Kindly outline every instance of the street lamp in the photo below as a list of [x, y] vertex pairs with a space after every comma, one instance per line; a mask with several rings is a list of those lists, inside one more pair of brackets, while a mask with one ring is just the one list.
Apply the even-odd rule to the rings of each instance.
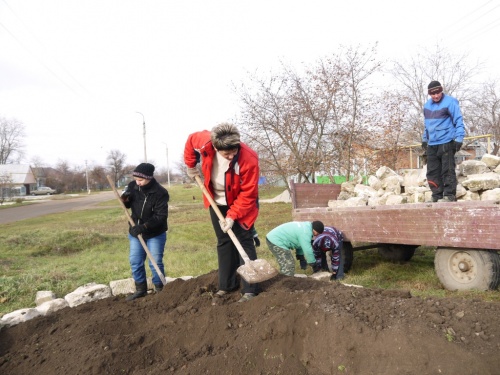
[[135, 112], [141, 115], [143, 119], [143, 132], [144, 150], [144, 162], [147, 162], [146, 144], [146, 128], [144, 116], [141, 112]]
[[88, 173], [87, 160], [85, 160], [85, 166], [86, 170], [85, 175], [86, 173], [86, 179], [87, 193], [90, 194], [89, 184]]
[[166, 147], [166, 151], [167, 167], [167, 175], [168, 183], [168, 187], [170, 187], [170, 176], [169, 161], [168, 150], [168, 146], [165, 142]]

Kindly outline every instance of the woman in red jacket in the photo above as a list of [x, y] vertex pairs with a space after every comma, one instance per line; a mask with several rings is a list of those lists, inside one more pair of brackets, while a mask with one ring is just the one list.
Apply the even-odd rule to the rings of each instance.
[[[204, 185], [212, 196], [225, 218], [225, 222], [220, 222], [217, 215], [204, 196], [205, 207], [210, 207], [210, 214], [213, 226], [217, 239], [217, 247], [219, 271], [219, 290], [216, 295], [221, 296], [238, 289], [239, 285], [236, 271], [239, 266], [244, 264], [243, 260], [228, 234], [228, 229], [232, 230], [250, 259], [254, 261], [257, 257], [253, 236], [253, 227], [258, 215], [258, 188], [259, 172], [258, 155], [249, 147], [245, 144], [240, 142], [240, 133], [234, 125], [224, 123], [214, 127], [210, 132], [206, 130], [194, 133], [189, 136], [185, 145], [184, 156], [188, 176], [192, 178], [200, 175], [196, 165], [201, 160], [201, 171], [204, 177]], [[249, 284], [242, 278], [243, 290], [243, 295], [239, 302], [245, 302], [258, 294], [258, 284]]]

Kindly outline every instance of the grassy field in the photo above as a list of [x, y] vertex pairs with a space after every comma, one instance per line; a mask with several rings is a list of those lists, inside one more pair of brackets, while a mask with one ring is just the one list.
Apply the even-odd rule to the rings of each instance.
[[[33, 307], [36, 291], [51, 290], [60, 298], [82, 285], [93, 282], [106, 284], [111, 281], [131, 277], [128, 255], [127, 220], [116, 199], [102, 204], [96, 209], [56, 214], [0, 226], [0, 315], [22, 308]], [[167, 277], [195, 276], [207, 273], [217, 268], [216, 243], [208, 212], [203, 206], [201, 191], [194, 184], [169, 187], [170, 196], [169, 227], [165, 257]], [[357, 284], [367, 287], [410, 290], [416, 296], [454, 296], [500, 301], [499, 291], [479, 292], [452, 292], [444, 290], [436, 277], [433, 264], [434, 250], [419, 248], [410, 262], [403, 264], [393, 264], [382, 259], [375, 250], [356, 252], [352, 269], [346, 276], [344, 283]], [[256, 225], [262, 244], [258, 249], [258, 255], [277, 265], [265, 242], [265, 235], [277, 225], [292, 220], [291, 203], [263, 203]], [[281, 193], [284, 188], [265, 188], [260, 191], [261, 199], [272, 198]], [[311, 270], [303, 271], [297, 267], [297, 272], [310, 274]]]

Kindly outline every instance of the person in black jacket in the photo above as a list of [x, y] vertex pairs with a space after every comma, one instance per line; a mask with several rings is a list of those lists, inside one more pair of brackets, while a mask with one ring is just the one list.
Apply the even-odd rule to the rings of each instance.
[[[140, 233], [160, 271], [164, 274], [163, 256], [167, 238], [167, 226], [169, 194], [167, 190], [157, 182], [153, 175], [155, 168], [151, 163], [141, 163], [133, 171], [134, 181], [130, 182], [120, 197], [127, 208], [131, 208], [131, 217], [135, 225], [129, 227], [130, 254], [129, 259], [133, 278], [135, 282], [136, 292], [126, 298], [130, 301], [147, 295], [147, 282], [145, 264], [147, 254], [138, 238]], [[160, 292], [163, 288], [163, 284], [152, 263], [148, 261], [152, 274], [152, 279], [156, 292]]]

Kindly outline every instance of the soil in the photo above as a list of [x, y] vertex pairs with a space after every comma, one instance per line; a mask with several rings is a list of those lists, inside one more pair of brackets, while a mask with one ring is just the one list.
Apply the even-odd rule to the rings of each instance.
[[378, 374], [390, 375], [429, 374], [500, 374], [500, 323], [500, 304], [468, 299], [454, 298], [437, 299], [412, 297], [408, 291], [371, 289], [346, 286], [339, 283], [280, 275], [262, 284], [263, 292], [249, 302], [237, 303], [241, 295], [237, 291], [222, 297], [214, 297], [217, 285], [217, 272], [213, 272], [187, 281], [177, 280], [166, 285], [163, 291], [131, 302], [126, 302], [123, 295], [61, 310], [50, 315], [0, 330], [0, 373], [4, 375], [49, 374], [291, 374]]

